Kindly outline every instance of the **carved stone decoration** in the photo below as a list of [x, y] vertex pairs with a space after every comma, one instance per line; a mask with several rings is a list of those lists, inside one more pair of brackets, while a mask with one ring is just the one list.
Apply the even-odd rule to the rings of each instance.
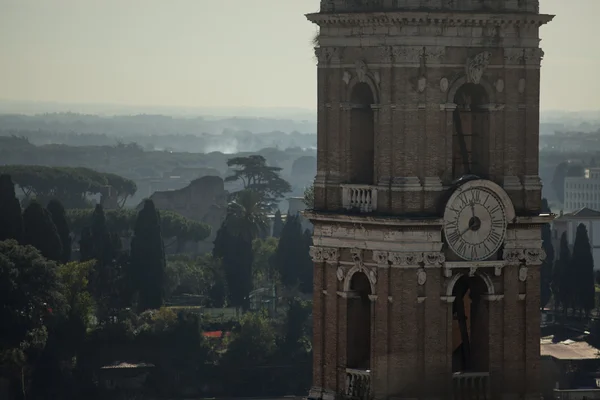
[[336, 274], [338, 281], [343, 281], [345, 276], [345, 272], [343, 268], [342, 267], [338, 267], [336, 271]]
[[377, 277], [377, 271], [376, 267], [366, 267], [361, 261], [352, 267], [348, 270], [339, 267], [336, 273], [338, 279], [343, 282], [344, 292], [350, 291], [352, 278], [355, 273], [364, 273], [369, 281], [371, 288], [371, 294], [375, 294], [376, 289]]
[[419, 63], [423, 54], [423, 48], [419, 46], [397, 46], [392, 48], [392, 54], [395, 62], [398, 63], [412, 63], [410, 64]]
[[374, 285], [377, 281], [377, 270], [375, 269], [370, 269], [368, 275], [370, 279], [370, 280]]
[[373, 251], [372, 256], [374, 261], [379, 265], [387, 265], [388, 263], [388, 252], [382, 251]]
[[484, 71], [489, 64], [491, 56], [490, 52], [485, 51], [478, 54], [473, 58], [467, 60], [466, 71], [467, 81], [470, 83], [479, 84], [483, 75]]
[[524, 282], [527, 280], [528, 268], [523, 266], [519, 269], [518, 276], [519, 281]]
[[362, 249], [354, 248], [352, 250], [351, 248], [351, 253], [352, 259], [355, 265], [362, 265], [363, 263], [363, 251]]
[[503, 259], [509, 264], [520, 264], [523, 259], [524, 262], [524, 257], [523, 250], [521, 249], [504, 249], [503, 254]]
[[381, 80], [380, 74], [379, 71], [373, 71], [372, 73], [375, 84], [379, 87]]
[[389, 252], [389, 261], [395, 266], [413, 266], [417, 265], [423, 261], [423, 253], [419, 252], [409, 252], [405, 253], [397, 252]]
[[494, 275], [497, 276], [501, 276], [502, 272], [502, 267], [498, 266], [497, 265], [494, 269]]
[[357, 60], [355, 63], [356, 73], [358, 80], [363, 83], [366, 82], [368, 70], [367, 64], [362, 60]]
[[546, 254], [544, 250], [544, 249], [539, 248], [541, 249], [526, 249], [524, 250], [524, 254], [525, 260], [527, 265], [539, 265], [543, 263], [543, 262], [546, 258]]
[[505, 85], [505, 84], [503, 79], [498, 79], [496, 82], [495, 86], [497, 91], [500, 93], [502, 93], [504, 89]]
[[423, 269], [419, 269], [417, 272], [417, 281], [419, 286], [423, 286], [426, 282], [427, 278], [427, 274], [425, 270]]
[[544, 56], [544, 51], [540, 48], [528, 48], [523, 50], [523, 61], [526, 65], [530, 65], [539, 66]]
[[505, 249], [503, 253], [503, 257], [507, 264], [512, 264], [514, 265], [519, 264], [534, 265], [538, 265], [542, 264], [546, 257], [545, 251], [539, 247], [535, 249]]
[[339, 259], [339, 252], [337, 248], [330, 248], [326, 247], [312, 246], [309, 251], [310, 256], [311, 255], [313, 262], [337, 262]]
[[440, 81], [440, 89], [442, 93], [448, 92], [447, 91], [449, 87], [449, 84], [448, 79], [444, 77]]
[[477, 267], [470, 267], [469, 270], [469, 277], [474, 277], [477, 270]]
[[338, 48], [332, 47], [315, 47], [315, 54], [319, 62], [320, 63], [327, 64], [333, 61], [338, 62], [339, 60], [339, 52]]
[[425, 49], [424, 58], [425, 56], [425, 61], [429, 64], [438, 64], [442, 62], [444, 58], [446, 53], [446, 49], [443, 45], [439, 47], [426, 47]]
[[520, 78], [518, 84], [518, 90], [521, 94], [525, 92], [526, 86], [526, 82], [525, 78]]
[[425, 266], [431, 266], [440, 267], [445, 261], [445, 256], [443, 253], [439, 252], [427, 252], [423, 253], [423, 259]]
[[351, 79], [351, 75], [348, 71], [344, 71], [342, 81], [347, 85], [348, 85]]
[[524, 50], [521, 48], [508, 48], [504, 49], [504, 58], [505, 64], [510, 65], [518, 65], [523, 63], [524, 59]]
[[425, 91], [427, 83], [427, 81], [426, 77], [422, 76], [418, 79], [417, 84], [417, 89], [419, 93], [421, 93]]

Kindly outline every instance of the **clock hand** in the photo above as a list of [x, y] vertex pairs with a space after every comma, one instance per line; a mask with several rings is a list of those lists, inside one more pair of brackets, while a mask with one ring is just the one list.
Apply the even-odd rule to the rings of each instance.
[[460, 233], [460, 236], [465, 235], [463, 234], [467, 232], [467, 231], [472, 229], [473, 225], [472, 221], [469, 221], [469, 225], [468, 226], [465, 230]]

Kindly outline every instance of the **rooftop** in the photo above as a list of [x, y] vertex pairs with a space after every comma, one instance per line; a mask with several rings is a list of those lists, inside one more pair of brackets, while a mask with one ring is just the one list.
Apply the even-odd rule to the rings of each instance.
[[600, 211], [598, 211], [591, 209], [587, 207], [584, 207], [580, 209], [571, 213], [568, 213], [564, 214], [558, 218], [556, 219], [560, 219], [564, 218], [566, 219], [575, 218], [600, 218]]
[[541, 356], [548, 356], [560, 360], [582, 360], [595, 359], [599, 358], [599, 350], [590, 345], [584, 341], [577, 341], [570, 339], [558, 342], [554, 342], [554, 337], [552, 336], [542, 337], [540, 341], [540, 352]]

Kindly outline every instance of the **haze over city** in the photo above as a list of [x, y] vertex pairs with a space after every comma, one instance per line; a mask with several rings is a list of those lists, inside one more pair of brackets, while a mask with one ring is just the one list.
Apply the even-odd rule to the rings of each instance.
[[[285, 107], [316, 110], [316, 72], [312, 41], [317, 29], [302, 15], [318, 10], [319, 0], [229, 0], [225, 1], [181, 0], [170, 2], [159, 0], [114, 0], [92, 1], [66, 0], [41, 1], [31, 0], [0, 0], [0, 48], [2, 52], [0, 67], [0, 100], [67, 103], [141, 106], [211, 107], [211, 113], [222, 113], [221, 108], [274, 108]], [[596, 18], [600, 13], [600, 2], [595, 0], [541, 0], [540, 12], [558, 15], [552, 24], [542, 27], [541, 47], [545, 50], [541, 86], [541, 110], [577, 111], [600, 109], [600, 80], [594, 78], [600, 68], [600, 53], [594, 51]], [[24, 104], [18, 104], [9, 111], [27, 110]], [[242, 114], [253, 114], [246, 109]]]

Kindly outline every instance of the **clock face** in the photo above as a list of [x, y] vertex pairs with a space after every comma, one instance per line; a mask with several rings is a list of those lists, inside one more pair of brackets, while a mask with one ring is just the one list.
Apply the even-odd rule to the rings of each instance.
[[452, 196], [446, 207], [444, 215], [444, 232], [448, 246], [460, 257], [465, 260], [484, 260], [496, 253], [504, 241], [507, 224], [506, 214], [503, 203], [493, 191], [484, 187], [471, 187]]

